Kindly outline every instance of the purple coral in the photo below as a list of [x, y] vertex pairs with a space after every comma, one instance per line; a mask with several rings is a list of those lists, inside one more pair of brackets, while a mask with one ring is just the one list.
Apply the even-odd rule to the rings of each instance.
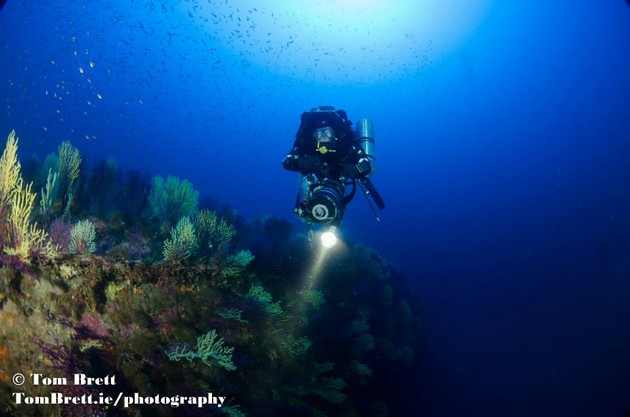
[[85, 314], [82, 318], [78, 325], [79, 328], [88, 332], [88, 334], [91, 338], [95, 336], [101, 338], [107, 337], [109, 334], [109, 328], [107, 324], [105, 324], [101, 318], [91, 314]]
[[70, 241], [72, 224], [68, 222], [61, 219], [55, 219], [51, 224], [49, 228], [49, 234], [51, 241], [59, 246], [59, 253], [68, 253], [68, 249]]

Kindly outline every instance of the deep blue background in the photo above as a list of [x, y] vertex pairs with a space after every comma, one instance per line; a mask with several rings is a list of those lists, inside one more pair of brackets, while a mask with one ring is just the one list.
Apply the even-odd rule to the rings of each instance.
[[[343, 227], [345, 239], [375, 247], [403, 271], [421, 292], [427, 326], [417, 385], [419, 410], [433, 416], [622, 416], [630, 411], [630, 9], [625, 1], [479, 1], [487, 7], [476, 26], [454, 45], [406, 32], [400, 36], [413, 44], [411, 56], [394, 42], [394, 60], [377, 49], [362, 49], [359, 61], [348, 50], [316, 42], [282, 58], [305, 16], [296, 13], [296, 28], [277, 22], [282, 37], [266, 40], [233, 32], [236, 18], [273, 27], [276, 14], [251, 2], [209, 2], [199, 9], [196, 2], [9, 1], [0, 14], [0, 133], [16, 129], [20, 138], [20, 157], [45, 156], [67, 138], [91, 161], [113, 156], [121, 166], [189, 178], [197, 189], [235, 207], [246, 218], [265, 212], [290, 219], [298, 179], [280, 168], [279, 162], [291, 145], [301, 111], [327, 103], [346, 109], [352, 119], [367, 116], [375, 122], [379, 165], [373, 179], [388, 204], [378, 224], [361, 196], [349, 207]], [[296, 59], [319, 61], [337, 59], [340, 77], [303, 70]], [[369, 72], [385, 59], [389, 71]]]

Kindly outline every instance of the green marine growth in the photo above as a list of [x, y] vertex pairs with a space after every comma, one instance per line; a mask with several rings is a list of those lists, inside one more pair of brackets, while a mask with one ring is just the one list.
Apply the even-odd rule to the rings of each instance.
[[148, 198], [149, 209], [151, 214], [159, 219], [161, 227], [166, 230], [183, 217], [190, 217], [196, 212], [198, 203], [199, 192], [195, 190], [189, 181], [180, 179], [169, 175], [165, 181], [160, 175], [153, 178], [152, 188]]
[[221, 273], [226, 278], [230, 278], [237, 277], [251, 262], [254, 258], [254, 255], [250, 251], [246, 250], [241, 250], [235, 254], [228, 257], [224, 265], [223, 265]]
[[62, 207], [65, 201], [65, 206], [64, 213], [68, 214], [72, 206], [74, 197], [78, 188], [80, 169], [82, 159], [78, 150], [68, 141], [64, 141], [58, 147], [59, 189], [58, 196], [61, 200]]
[[248, 293], [247, 296], [259, 302], [263, 305], [266, 312], [274, 316], [281, 316], [284, 312], [280, 304], [280, 301], [274, 302], [270, 293], [264, 289], [261, 285], [252, 284]]
[[179, 263], [190, 257], [194, 253], [198, 246], [195, 232], [195, 228], [188, 217], [182, 217], [175, 227], [170, 230], [171, 238], [166, 240], [164, 243], [163, 256], [166, 261], [175, 263]]
[[218, 336], [214, 329], [197, 338], [197, 350], [193, 351], [188, 345], [177, 345], [165, 351], [165, 353], [171, 361], [178, 361], [182, 359], [186, 359], [191, 362], [194, 359], [201, 359], [206, 365], [210, 366], [217, 365], [231, 371], [237, 369], [232, 360], [232, 355], [234, 348], [224, 346], [224, 340]]
[[51, 210], [52, 206], [57, 194], [59, 186], [58, 181], [58, 173], [52, 171], [52, 168], [49, 168], [45, 188], [41, 188], [40, 199], [40, 212], [42, 216], [47, 216]]
[[325, 304], [325, 299], [323, 294], [320, 290], [308, 288], [298, 292], [305, 304], [311, 305], [314, 309], [318, 309]]
[[248, 321], [242, 318], [242, 315], [243, 311], [239, 309], [232, 308], [228, 309], [226, 309], [220, 308], [222, 309], [217, 309], [216, 314], [221, 317], [227, 320], [234, 320], [240, 322], [247, 323]]
[[200, 244], [200, 248], [202, 252], [206, 251], [210, 253], [220, 250], [224, 250], [236, 234], [235, 228], [224, 219], [218, 217], [216, 213], [207, 209], [204, 209], [196, 213], [194, 220], [194, 224], [198, 234]]
[[82, 159], [78, 150], [68, 141], [63, 141], [58, 148], [59, 160], [59, 168], [62, 179], [67, 179], [69, 188], [71, 189], [75, 182], [79, 177], [80, 173], [80, 166]]
[[75, 226], [73, 226], [70, 232], [70, 239], [68, 249], [70, 253], [94, 253], [96, 249], [95, 239], [96, 237], [96, 233], [94, 225], [91, 221], [86, 219], [78, 222]]

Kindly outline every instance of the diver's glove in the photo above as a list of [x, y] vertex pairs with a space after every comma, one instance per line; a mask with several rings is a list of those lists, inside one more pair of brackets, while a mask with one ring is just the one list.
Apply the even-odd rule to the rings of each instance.
[[356, 165], [355, 166], [357, 171], [358, 177], [363, 178], [367, 177], [372, 174], [373, 169], [373, 165], [372, 161], [368, 158], [364, 157], [365, 158], [360, 158]]
[[297, 171], [299, 170], [298, 163], [298, 159], [299, 159], [298, 155], [293, 154], [289, 154], [283, 159], [282, 164], [283, 168], [290, 171]]

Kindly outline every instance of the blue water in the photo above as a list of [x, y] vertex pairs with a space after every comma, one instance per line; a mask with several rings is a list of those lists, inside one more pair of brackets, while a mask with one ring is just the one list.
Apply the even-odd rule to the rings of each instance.
[[630, 9], [626, 1], [480, 1], [468, 6], [419, 0], [406, 14], [396, 14], [379, 2], [321, 1], [310, 7], [248, 1], [8, 1], [0, 13], [0, 133], [18, 130], [21, 157], [51, 153], [62, 140], [70, 140], [90, 163], [112, 156], [123, 167], [189, 179], [200, 192], [232, 206], [247, 219], [265, 213], [291, 219], [297, 183], [296, 175], [282, 170], [279, 162], [291, 146], [301, 112], [326, 103], [346, 110], [350, 118], [370, 117], [375, 123], [378, 167], [372, 179], [388, 204], [378, 223], [360, 195], [348, 208], [342, 229], [344, 240], [373, 246], [400, 269], [417, 288], [424, 302], [426, 328], [424, 353], [418, 358], [417, 400], [419, 413], [431, 416], [621, 416], [630, 414]]

